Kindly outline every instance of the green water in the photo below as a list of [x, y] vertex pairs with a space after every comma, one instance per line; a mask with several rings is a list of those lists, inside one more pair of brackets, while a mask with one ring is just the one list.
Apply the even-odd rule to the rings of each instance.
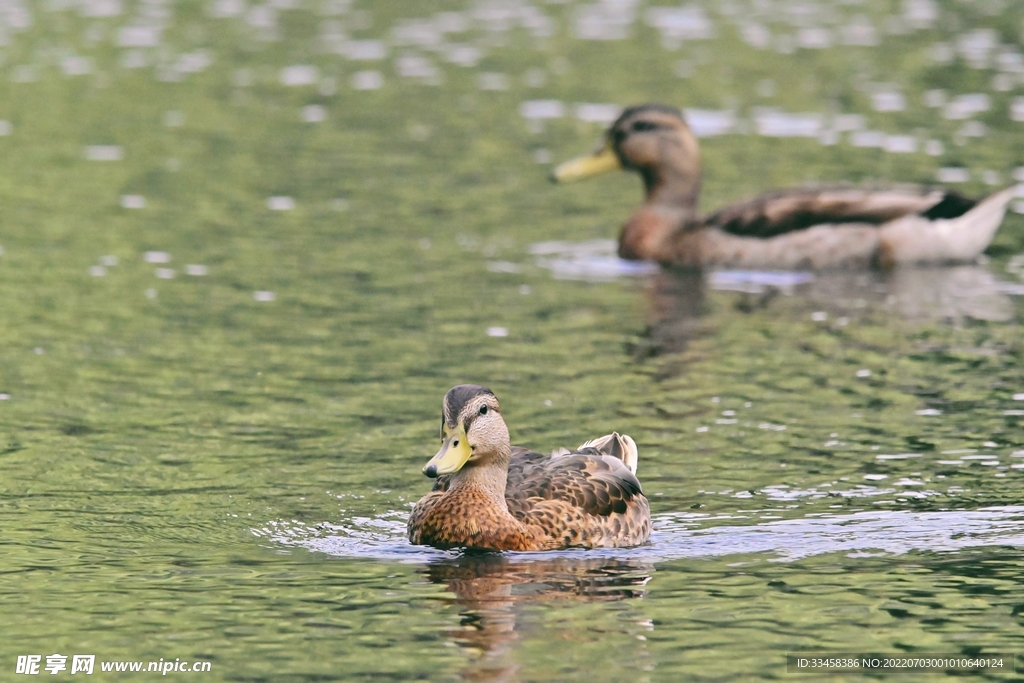
[[[238, 17], [213, 18], [208, 4], [124, 5], [115, 17], [47, 2], [25, 5], [33, 21], [0, 35], [0, 282], [0, 679], [13, 678], [18, 655], [93, 654], [99, 660], [204, 660], [212, 672], [169, 677], [251, 681], [392, 680], [648, 681], [785, 679], [788, 652], [1022, 653], [1024, 480], [1022, 304], [993, 283], [1019, 284], [1024, 219], [1009, 213], [983, 267], [822, 277], [775, 298], [716, 290], [685, 272], [598, 282], [557, 279], [529, 253], [538, 241], [608, 239], [639, 198], [637, 179], [611, 176], [569, 188], [548, 185], [545, 165], [592, 148], [602, 128], [572, 118], [572, 103], [661, 100], [695, 108], [863, 114], [866, 127], [942, 142], [938, 156], [739, 133], [703, 139], [706, 208], [777, 185], [836, 180], [933, 182], [940, 166], [970, 169], [964, 193], [984, 194], [983, 170], [1005, 185], [1024, 158], [1023, 126], [1007, 113], [1022, 88], [992, 89], [997, 53], [1018, 50], [1024, 13], [1014, 3], [942, 2], [934, 26], [889, 34], [899, 2], [832, 3], [806, 21], [836, 28], [860, 13], [877, 27], [879, 46], [760, 51], [741, 41], [729, 15], [704, 3], [717, 37], [664, 48], [639, 7], [624, 41], [584, 41], [573, 36], [581, 5], [532, 5], [552, 22], [548, 36], [521, 4], [504, 31], [481, 5], [444, 4], [475, 19], [445, 40], [481, 48], [478, 66], [450, 65], [431, 47], [401, 46], [393, 27], [439, 10], [432, 3], [279, 3], [269, 29], [252, 4]], [[434, 451], [441, 396], [452, 384], [486, 383], [500, 396], [515, 442], [547, 450], [618, 429], [640, 444], [640, 476], [657, 522], [651, 545], [631, 552], [468, 557], [407, 546], [403, 517], [430, 484], [418, 471]], [[930, 89], [990, 95], [981, 138], [920, 103]], [[989, 26], [1000, 43], [984, 68], [932, 61], [933, 47]], [[354, 61], [325, 50], [328, 29], [389, 44], [384, 61]], [[155, 47], [117, 47], [119, 29], [170, 11]], [[739, 12], [790, 38], [797, 33], [782, 8], [735, 2]], [[873, 82], [897, 83], [907, 99], [905, 111], [875, 112], [866, 93]], [[424, 54], [444, 77], [439, 85], [398, 76], [397, 59]], [[567, 102], [567, 116], [537, 124], [520, 116], [520, 103], [540, 98]], [[316, 65], [311, 85], [282, 86], [282, 67]], [[354, 90], [350, 79], [367, 69], [384, 75], [380, 90]], [[210, 66], [174, 75], [180, 56], [201, 51]], [[506, 90], [480, 90], [481, 73], [505, 74]], [[93, 146], [115, 146], [121, 160], [89, 160]], [[309, 105], [323, 106], [324, 121], [302, 121]], [[270, 197], [291, 197], [291, 210], [269, 210]]]

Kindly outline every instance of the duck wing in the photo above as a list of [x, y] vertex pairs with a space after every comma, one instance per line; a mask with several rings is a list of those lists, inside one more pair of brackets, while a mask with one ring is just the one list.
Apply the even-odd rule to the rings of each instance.
[[568, 505], [585, 514], [606, 517], [613, 514], [624, 514], [643, 494], [640, 482], [620, 458], [609, 455], [575, 453], [553, 457], [531, 452], [514, 455], [510, 464], [506, 489], [506, 501], [513, 515], [519, 517], [542, 501], [557, 501]]
[[950, 190], [920, 186], [901, 186], [886, 188], [861, 188], [837, 186], [800, 188], [776, 191], [724, 208], [703, 218], [703, 224], [734, 235], [765, 238], [822, 224], [852, 223], [880, 225], [904, 216], [915, 214], [931, 219], [956, 218], [972, 208], [977, 202]]
[[[538, 500], [556, 500], [565, 502], [589, 514], [604, 516], [617, 512], [623, 513], [634, 498], [643, 497], [641, 484], [631, 469], [629, 460], [618, 453], [604, 453], [587, 442], [576, 452], [546, 455], [521, 447], [513, 447], [506, 482], [506, 503], [517, 518]], [[450, 475], [442, 475], [435, 479], [432, 492], [446, 492], [450, 485]], [[600, 448], [608, 451], [619, 450], [611, 443], [603, 443], [610, 435], [593, 441], [601, 442]], [[635, 445], [630, 437], [625, 437], [633, 447], [632, 468], [636, 464]]]

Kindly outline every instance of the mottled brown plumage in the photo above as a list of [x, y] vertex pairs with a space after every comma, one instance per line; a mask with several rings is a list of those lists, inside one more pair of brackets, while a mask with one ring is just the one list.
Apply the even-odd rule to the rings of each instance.
[[[619, 547], [640, 545], [648, 539], [651, 527], [649, 507], [635, 474], [636, 448], [631, 438], [614, 433], [583, 445], [578, 451], [544, 455], [511, 445], [496, 397], [489, 390], [473, 385], [460, 385], [447, 393], [444, 403], [441, 450], [424, 470], [429, 475], [441, 472], [432, 491], [417, 503], [408, 522], [410, 542], [443, 548], [464, 547], [500, 550], [542, 550], [573, 547]], [[454, 451], [468, 444], [472, 454], [456, 470], [446, 474]]]
[[637, 171], [645, 183], [646, 201], [621, 228], [619, 255], [630, 259], [648, 259], [674, 265], [758, 268], [817, 268], [889, 266], [901, 263], [937, 263], [966, 262], [975, 259], [990, 243], [1016, 190], [1011, 186], [977, 203], [949, 190], [914, 186], [898, 186], [885, 188], [813, 187], [775, 191], [701, 217], [697, 210], [701, 181], [700, 149], [681, 112], [672, 106], [648, 104], [627, 108], [608, 130], [608, 146], [600, 153], [562, 164], [553, 173], [554, 180], [571, 180], [618, 168]]

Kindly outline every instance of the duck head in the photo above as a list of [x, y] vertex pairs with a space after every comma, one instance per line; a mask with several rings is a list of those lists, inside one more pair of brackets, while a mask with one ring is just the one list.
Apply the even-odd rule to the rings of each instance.
[[509, 432], [501, 414], [499, 401], [492, 391], [482, 386], [465, 384], [453, 387], [444, 396], [441, 429], [441, 448], [422, 470], [425, 475], [432, 478], [442, 475], [457, 473], [465, 467], [473, 467], [495, 463], [508, 458], [511, 451]]
[[701, 161], [698, 143], [679, 109], [664, 104], [645, 104], [626, 108], [608, 130], [604, 145], [594, 153], [564, 163], [555, 168], [550, 177], [557, 182], [566, 182], [620, 169], [636, 171], [645, 184], [646, 203], [623, 227], [620, 237], [620, 257], [658, 260], [668, 237], [695, 218], [701, 182]]

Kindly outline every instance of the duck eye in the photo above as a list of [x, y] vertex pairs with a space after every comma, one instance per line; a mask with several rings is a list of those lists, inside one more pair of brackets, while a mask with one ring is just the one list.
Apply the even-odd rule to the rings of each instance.
[[646, 132], [654, 130], [658, 128], [658, 124], [648, 121], [641, 120], [633, 123], [631, 127], [632, 132]]
[[486, 415], [488, 411], [488, 407], [487, 405], [483, 405], [479, 410], [479, 414], [482, 415]]

